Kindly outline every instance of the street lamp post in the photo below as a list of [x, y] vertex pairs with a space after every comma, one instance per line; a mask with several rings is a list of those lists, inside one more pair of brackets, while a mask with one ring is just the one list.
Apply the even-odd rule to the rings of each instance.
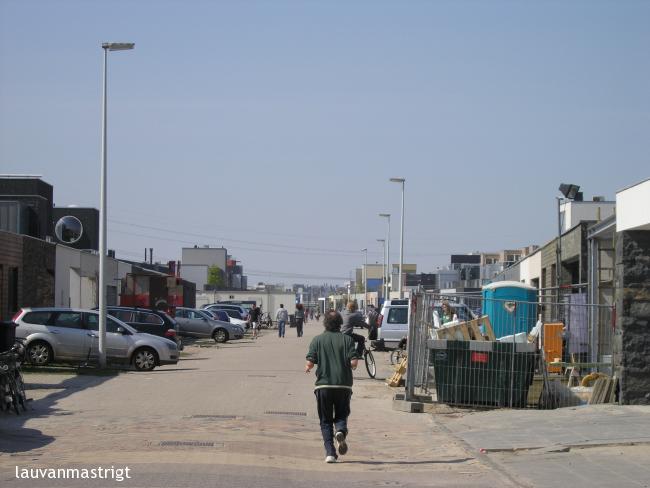
[[[382, 278], [382, 288], [385, 294], [386, 276], [386, 239], [377, 239], [377, 242], [381, 242], [383, 247], [382, 246], [383, 252], [383, 257]], [[384, 299], [385, 301], [386, 297], [384, 294]]]
[[388, 227], [386, 245], [386, 268], [385, 272], [386, 280], [385, 282], [386, 286], [386, 299], [390, 299], [389, 290], [389, 281], [391, 281], [390, 258], [390, 222], [391, 214], [387, 213], [380, 213], [379, 216], [387, 219]]
[[106, 284], [105, 270], [106, 264], [107, 242], [107, 65], [108, 51], [130, 50], [134, 48], [134, 43], [113, 43], [107, 42], [101, 44], [104, 51], [103, 68], [103, 94], [102, 117], [102, 146], [100, 186], [100, 232], [99, 255], [99, 334], [98, 349], [99, 363], [100, 367], [105, 367], [106, 363]]
[[400, 255], [399, 278], [399, 296], [401, 300], [403, 297], [403, 288], [402, 284], [403, 278], [403, 249], [404, 227], [404, 198], [405, 178], [390, 178], [390, 182], [401, 183], [402, 188], [401, 209], [401, 221], [400, 244]]
[[364, 248], [360, 251], [365, 252], [364, 271], [363, 275], [364, 277], [364, 312], [367, 312], [367, 261], [368, 249]]
[[565, 198], [565, 200], [557, 197], [558, 233], [558, 238], [556, 244], [556, 295], [556, 302], [559, 302], [560, 291], [562, 279], [561, 280], [562, 275], [561, 271], [562, 267], [562, 235], [564, 226], [561, 217], [561, 208], [562, 204], [569, 200], [582, 199], [582, 193], [579, 192], [580, 186], [573, 184], [563, 184], [565, 183], [559, 185], [559, 190]]

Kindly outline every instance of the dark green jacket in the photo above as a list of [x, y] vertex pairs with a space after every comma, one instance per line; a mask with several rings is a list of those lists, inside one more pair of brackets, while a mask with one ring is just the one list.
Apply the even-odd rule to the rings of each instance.
[[358, 358], [353, 338], [338, 331], [334, 332], [326, 331], [317, 336], [311, 341], [306, 359], [317, 365], [316, 375], [317, 379], [315, 384], [317, 389], [322, 388], [347, 388], [351, 389], [353, 382], [352, 370], [350, 364], [351, 359]]

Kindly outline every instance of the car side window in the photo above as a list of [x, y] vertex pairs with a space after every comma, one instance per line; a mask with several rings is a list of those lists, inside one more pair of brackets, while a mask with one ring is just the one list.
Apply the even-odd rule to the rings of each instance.
[[162, 318], [154, 314], [142, 312], [141, 311], [138, 315], [138, 322], [143, 323], [159, 325], [161, 325], [164, 323]]
[[52, 323], [53, 326], [65, 328], [82, 328], [82, 317], [80, 312], [59, 312]]
[[38, 325], [46, 325], [49, 321], [52, 314], [51, 312], [29, 312], [23, 317], [22, 321], [26, 323]]
[[387, 322], [389, 324], [403, 324], [408, 322], [408, 308], [404, 307], [405, 308], [391, 308], [388, 315]]
[[117, 328], [122, 326], [122, 325], [115, 320], [110, 317], [107, 317], [107, 321], [106, 328], [107, 333], [117, 333]]
[[109, 311], [109, 314], [118, 319], [124, 322], [129, 322], [133, 321], [133, 312], [128, 310], [111, 310], [113, 311]]
[[[99, 331], [99, 314], [87, 314], [86, 325], [87, 329], [94, 331]], [[106, 329], [106, 333], [117, 333], [117, 328], [123, 325], [116, 321], [113, 317], [107, 316]]]
[[99, 329], [99, 315], [97, 314], [92, 314], [88, 313], [87, 316], [86, 321], [86, 325], [87, 329], [94, 331], [98, 331]]
[[178, 318], [190, 318], [187, 310], [181, 310], [177, 309], [175, 313], [175, 316]]

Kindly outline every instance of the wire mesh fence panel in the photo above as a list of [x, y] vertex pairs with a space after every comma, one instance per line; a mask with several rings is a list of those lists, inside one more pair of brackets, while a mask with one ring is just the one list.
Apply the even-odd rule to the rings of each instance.
[[611, 376], [611, 353], [614, 313], [613, 306], [587, 304], [585, 290], [575, 289], [570, 292], [552, 295], [543, 291], [536, 300], [516, 300], [489, 298], [473, 294], [443, 294], [427, 292], [415, 293], [412, 298], [408, 343], [407, 398], [430, 393], [435, 401], [463, 406], [524, 408], [574, 405], [586, 402], [591, 392], [588, 380], [597, 371]]

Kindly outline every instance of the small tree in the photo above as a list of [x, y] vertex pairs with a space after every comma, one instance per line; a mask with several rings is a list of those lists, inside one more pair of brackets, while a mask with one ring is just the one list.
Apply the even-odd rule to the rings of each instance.
[[225, 281], [224, 273], [222, 269], [215, 265], [208, 267], [208, 271], [207, 284], [209, 285], [214, 289], [223, 288]]

